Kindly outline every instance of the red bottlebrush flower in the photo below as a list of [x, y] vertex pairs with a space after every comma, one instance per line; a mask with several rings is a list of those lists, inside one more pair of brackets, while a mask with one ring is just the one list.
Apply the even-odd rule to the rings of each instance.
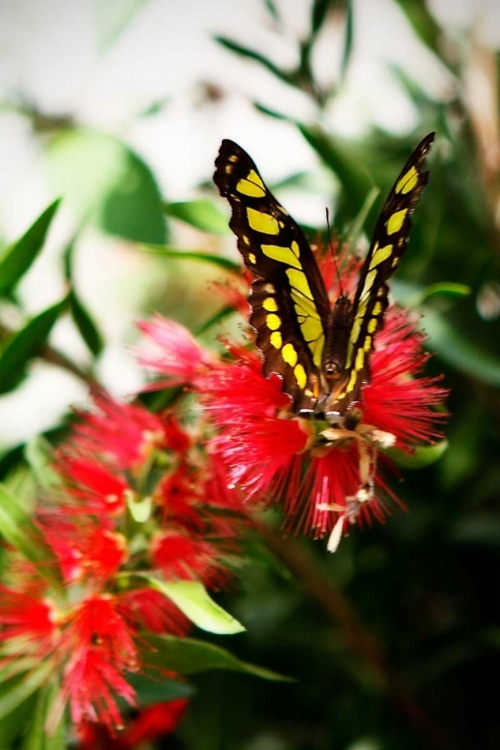
[[96, 515], [102, 519], [122, 514], [126, 507], [126, 495], [133, 492], [128, 483], [119, 475], [94, 458], [60, 454], [58, 454], [56, 468], [66, 481], [66, 487], [71, 496], [79, 501], [77, 507], [73, 506], [71, 510]]
[[368, 519], [371, 514], [383, 521], [384, 514], [378, 495], [390, 494], [380, 469], [380, 463], [390, 467], [390, 462], [380, 451], [393, 445], [410, 453], [416, 444], [430, 443], [439, 437], [437, 426], [444, 416], [433, 409], [442, 401], [447, 391], [438, 386], [436, 378], [419, 377], [428, 356], [422, 352], [423, 337], [405, 311], [392, 306], [386, 314], [385, 327], [377, 336], [375, 349], [370, 360], [371, 382], [363, 387], [353, 426], [334, 427], [320, 420], [306, 420], [291, 413], [289, 397], [281, 391], [281, 382], [277, 376], [263, 377], [260, 362], [256, 357], [242, 357], [239, 362], [222, 363], [205, 374], [201, 390], [203, 400], [219, 432], [212, 442], [212, 449], [226, 465], [231, 482], [241, 486], [249, 499], [275, 499], [284, 508], [287, 528], [311, 530], [317, 538], [330, 533], [329, 549], [334, 551], [342, 534], [350, 524]]
[[78, 725], [85, 721], [97, 721], [107, 725], [111, 732], [123, 725], [116, 701], [116, 696], [120, 696], [130, 705], [135, 706], [135, 691], [125, 678], [126, 671], [137, 671], [138, 661], [137, 650], [130, 627], [119, 613], [116, 603], [109, 595], [89, 597], [73, 612], [64, 632], [64, 645], [70, 659], [65, 667], [59, 709], [68, 700], [74, 723]]
[[142, 466], [153, 449], [167, 447], [167, 439], [164, 425], [160, 417], [139, 406], [121, 403], [102, 393], [97, 393], [94, 397], [96, 412], [77, 412], [83, 421], [75, 429], [76, 436], [72, 442], [73, 453], [85, 456], [98, 454], [112, 465], [121, 470], [134, 470]]
[[168, 387], [173, 387], [195, 383], [202, 372], [214, 362], [214, 357], [201, 346], [190, 332], [182, 325], [156, 314], [150, 321], [142, 321], [137, 324], [148, 340], [150, 351], [141, 350], [138, 356], [138, 360], [141, 365], [155, 372], [166, 376], [164, 379], [154, 384], [153, 388]]
[[198, 580], [208, 585], [216, 585], [227, 578], [227, 574], [221, 566], [219, 559], [220, 552], [212, 545], [205, 540], [171, 532], [167, 532], [154, 540], [151, 550], [152, 557], [156, 565], [160, 568], [166, 580]]
[[80, 741], [78, 746], [80, 750], [131, 750], [142, 747], [145, 742], [153, 742], [174, 731], [186, 712], [188, 702], [185, 698], [172, 701], [154, 704], [140, 711], [137, 716], [129, 721], [119, 736], [113, 735], [105, 725], [85, 723], [80, 729], [79, 733]]
[[5, 586], [0, 586], [0, 642], [5, 643], [9, 641], [10, 645], [8, 651], [18, 658], [22, 655], [35, 657], [39, 660], [47, 657], [54, 647], [57, 627], [57, 616], [54, 608], [50, 601], [42, 599], [33, 595], [15, 591]]
[[164, 633], [177, 636], [186, 636], [192, 629], [192, 623], [173, 602], [156, 590], [149, 588], [142, 588], [123, 592], [117, 596], [117, 608], [121, 616], [134, 628], [143, 628], [155, 633]]

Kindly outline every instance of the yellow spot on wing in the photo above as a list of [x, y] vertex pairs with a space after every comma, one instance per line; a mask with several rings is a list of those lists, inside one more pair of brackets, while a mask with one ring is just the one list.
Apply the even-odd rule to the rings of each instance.
[[377, 319], [375, 318], [371, 318], [368, 324], [367, 328], [369, 333], [372, 334], [376, 331], [378, 323]]
[[248, 223], [253, 230], [263, 233], [263, 234], [278, 235], [280, 230], [277, 220], [269, 214], [247, 207], [246, 209], [247, 213]]
[[371, 270], [389, 258], [393, 249], [393, 245], [391, 244], [386, 245], [386, 246], [379, 248], [374, 252], [369, 268]]
[[298, 384], [299, 388], [304, 389], [307, 383], [307, 379], [305, 371], [303, 366], [299, 362], [294, 368], [294, 374]]
[[414, 189], [418, 182], [418, 170], [413, 165], [400, 179], [397, 183], [395, 189], [396, 193], [401, 193], [405, 194], [409, 192]]
[[282, 337], [280, 331], [273, 331], [273, 332], [270, 337], [270, 342], [272, 346], [276, 349], [280, 349], [282, 345]]
[[296, 365], [298, 357], [297, 353], [294, 347], [291, 343], [286, 343], [283, 347], [282, 352], [282, 356], [284, 361], [288, 364], [293, 367]]
[[307, 279], [305, 275], [302, 271], [291, 268], [286, 269], [286, 274], [289, 280], [290, 284], [292, 288], [292, 297], [294, 297], [293, 290], [299, 292], [307, 297], [312, 300], [313, 298]]
[[248, 259], [251, 264], [255, 265], [257, 261], [257, 259], [254, 253], [249, 253], [248, 255]]
[[377, 316], [382, 312], [383, 307], [381, 302], [379, 301], [377, 301], [374, 306], [373, 308], [372, 315]]
[[261, 248], [263, 252], [267, 257], [272, 259], [294, 267], [298, 269], [302, 268], [291, 248], [277, 245], [272, 245], [262, 244]]
[[363, 290], [361, 294], [362, 298], [369, 293], [372, 287], [377, 274], [377, 270], [370, 270], [367, 275], [365, 279]]
[[390, 235], [401, 230], [405, 217], [409, 209], [406, 208], [401, 210], [394, 213], [388, 220], [386, 224], [387, 228], [387, 233]]
[[363, 369], [365, 355], [364, 350], [360, 348], [356, 353], [355, 370], [358, 372]]
[[268, 298], [267, 298], [263, 301], [262, 305], [265, 310], [269, 312], [275, 312], [279, 309], [278, 308], [275, 298], [270, 297]]
[[236, 186], [236, 190], [241, 194], [251, 197], [261, 198], [265, 196], [265, 189], [262, 181], [259, 175], [253, 170], [251, 170], [246, 178], [240, 179]]
[[272, 331], [278, 330], [281, 324], [281, 320], [280, 320], [279, 316], [273, 313], [271, 313], [266, 316], [266, 324], [268, 328]]

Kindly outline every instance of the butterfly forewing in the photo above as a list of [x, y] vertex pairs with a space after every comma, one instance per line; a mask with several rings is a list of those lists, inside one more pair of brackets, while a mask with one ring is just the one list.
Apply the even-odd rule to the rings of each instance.
[[422, 169], [425, 157], [431, 146], [434, 139], [434, 132], [423, 138], [401, 172], [384, 205], [378, 220], [370, 248], [362, 269], [353, 305], [354, 311], [346, 362], [345, 384], [342, 391], [337, 394], [341, 414], [351, 402], [358, 399], [362, 384], [369, 380], [369, 359], [374, 346], [375, 335], [381, 329], [388, 304], [388, 290], [387, 281], [394, 272], [407, 245], [411, 224], [411, 216], [428, 178], [428, 172]]
[[329, 311], [329, 301], [325, 286], [311, 249], [300, 228], [266, 187], [253, 161], [244, 150], [230, 140], [223, 140], [217, 161], [214, 180], [222, 196], [228, 197], [232, 209], [231, 228], [238, 238], [238, 246], [247, 266], [257, 278], [253, 283], [250, 298], [252, 310], [250, 321], [257, 333], [257, 343], [264, 356], [264, 373], [277, 372], [283, 379], [283, 390], [292, 397], [295, 409], [306, 408], [313, 397], [318, 395], [319, 372]]

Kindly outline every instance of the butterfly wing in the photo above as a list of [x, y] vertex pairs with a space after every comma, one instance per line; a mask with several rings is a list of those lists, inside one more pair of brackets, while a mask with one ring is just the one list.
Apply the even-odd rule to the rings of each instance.
[[252, 309], [250, 321], [256, 331], [256, 342], [264, 357], [263, 374], [278, 373], [283, 381], [282, 389], [291, 396], [295, 410], [312, 407], [319, 393], [319, 373], [330, 306], [325, 286], [312, 251], [301, 229], [266, 187], [253, 161], [243, 149], [230, 140], [224, 140], [215, 163], [216, 169], [214, 179], [221, 195], [228, 198], [232, 209], [230, 227], [237, 237], [239, 249], [248, 268], [255, 276], [249, 300]]
[[342, 415], [352, 402], [359, 399], [362, 384], [369, 380], [369, 361], [377, 332], [382, 328], [385, 314], [388, 304], [388, 290], [387, 281], [395, 270], [407, 246], [411, 223], [411, 217], [428, 179], [428, 172], [423, 170], [423, 163], [434, 139], [434, 133], [430, 133], [419, 144], [402, 170], [383, 207], [376, 226], [371, 245], [362, 269], [353, 305], [353, 322], [349, 338], [343, 386], [336, 394], [334, 409]]

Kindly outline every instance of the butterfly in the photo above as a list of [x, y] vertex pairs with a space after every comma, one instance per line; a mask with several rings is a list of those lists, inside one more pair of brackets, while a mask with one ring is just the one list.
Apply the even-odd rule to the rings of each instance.
[[293, 413], [321, 418], [332, 424], [342, 423], [360, 398], [362, 386], [370, 380], [370, 360], [377, 334], [383, 326], [389, 291], [387, 281], [395, 270], [407, 246], [412, 214], [428, 178], [428, 172], [423, 170], [424, 161], [434, 139], [434, 133], [429, 133], [418, 145], [405, 165], [390, 192], [381, 211], [353, 298], [343, 293], [332, 304], [314, 254], [300, 227], [266, 187], [254, 162], [242, 148], [231, 140], [223, 140], [215, 164], [214, 181], [221, 195], [229, 200], [232, 216], [229, 225], [237, 238], [238, 248], [254, 278], [249, 298], [251, 308], [250, 321], [256, 332], [256, 343], [263, 355], [263, 374], [277, 373], [282, 378], [282, 390], [290, 396]]

